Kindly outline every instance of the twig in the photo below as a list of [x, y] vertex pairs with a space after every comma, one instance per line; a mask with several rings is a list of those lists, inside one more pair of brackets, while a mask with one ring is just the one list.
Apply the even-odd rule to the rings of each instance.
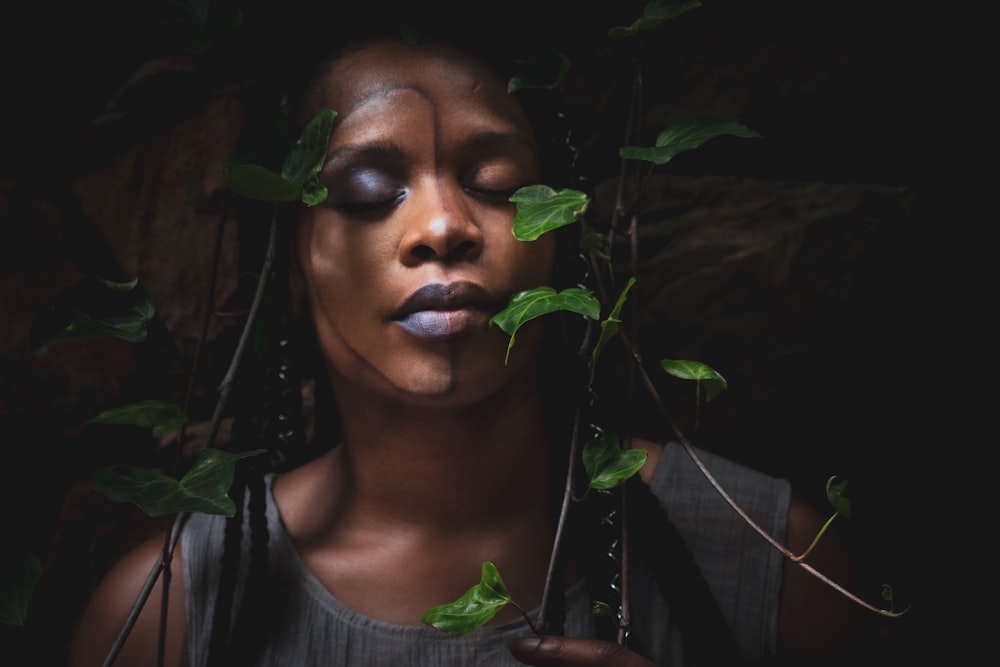
[[223, 410], [227, 401], [237, 371], [247, 345], [262, 302], [265, 289], [269, 279], [275, 256], [277, 233], [277, 217], [276, 212], [271, 223], [268, 244], [250, 311], [240, 337], [231, 363], [224, 377], [219, 386], [220, 394], [212, 420], [208, 443], [214, 442], [222, 419]]
[[[162, 556], [154, 565], [148, 576], [121, 629], [103, 663], [103, 667], [110, 667], [116, 659], [133, 627], [165, 565]], [[187, 517], [187, 513], [180, 513], [175, 517], [167, 543], [168, 549], [171, 553], [179, 538], [182, 526]]]
[[563, 537], [572, 493], [574, 466], [576, 456], [581, 410], [579, 402], [574, 420], [569, 452], [566, 478], [559, 518], [550, 557], [540, 608], [538, 627], [544, 629], [547, 623], [547, 610], [555, 572], [557, 560]]

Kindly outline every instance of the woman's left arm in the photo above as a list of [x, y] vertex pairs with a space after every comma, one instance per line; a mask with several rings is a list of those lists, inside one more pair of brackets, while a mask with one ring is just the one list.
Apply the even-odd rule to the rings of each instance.
[[[789, 559], [785, 563], [779, 604], [777, 636], [779, 657], [790, 665], [822, 665], [839, 663], [856, 652], [861, 644], [864, 616], [871, 613], [810, 573], [799, 564]], [[850, 592], [857, 594], [858, 576], [844, 543], [835, 530], [828, 530], [804, 562]], [[794, 554], [801, 554], [808, 548], [827, 519], [811, 502], [793, 493], [789, 511], [786, 544]]]

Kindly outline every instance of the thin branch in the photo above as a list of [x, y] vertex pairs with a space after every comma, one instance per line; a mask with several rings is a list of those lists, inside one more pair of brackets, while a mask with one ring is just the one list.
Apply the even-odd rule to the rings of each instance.
[[[620, 554], [620, 581], [619, 612], [617, 641], [621, 646], [625, 644], [631, 624], [630, 601], [630, 546], [628, 524], [628, 512], [626, 494], [622, 492], [619, 499], [621, 549]], [[638, 277], [638, 216], [633, 205], [630, 209], [628, 238], [630, 242], [629, 268], [631, 277]], [[633, 120], [641, 114], [643, 85], [641, 67], [637, 61], [633, 81], [632, 93], [628, 118], [628, 132], [631, 132]], [[636, 356], [630, 358], [627, 389], [629, 393], [627, 404], [630, 408], [634, 402]], [[638, 317], [632, 317], [631, 339], [638, 350]], [[637, 312], [638, 299], [631, 299], [633, 313]], [[623, 182], [625, 176], [624, 167], [627, 161], [623, 160], [621, 176]], [[627, 446], [631, 447], [631, 434], [626, 439]], [[619, 181], [619, 198], [622, 191], [622, 183]], [[631, 424], [631, 411], [626, 423]]]
[[276, 211], [271, 222], [268, 244], [253, 301], [230, 366], [219, 387], [220, 395], [212, 420], [208, 443], [214, 442], [222, 419], [222, 415], [238, 369], [255, 323], [270, 275], [275, 258], [277, 234], [277, 216]]
[[[166, 538], [162, 552], [161, 559], [162, 565], [160, 569], [163, 579], [161, 590], [161, 598], [157, 653], [157, 667], [164, 667], [165, 661], [167, 630], [167, 624], [170, 596], [170, 591], [172, 576], [172, 571], [171, 567], [173, 555], [173, 546], [175, 540], [173, 528]], [[180, 513], [175, 518], [175, 524], [179, 521]]]
[[629, 532], [627, 528], [627, 494], [623, 492], [620, 494], [621, 530], [621, 539], [622, 543], [621, 550], [620, 593], [619, 626], [617, 639], [618, 643], [624, 645], [627, 639], [629, 629], [631, 625], [630, 604], [630, 592], [629, 579], [630, 575], [629, 558]]
[[554, 583], [553, 578], [557, 569], [556, 565], [564, 534], [572, 492], [574, 470], [581, 417], [581, 406], [578, 402], [571, 435], [565, 484], [559, 518], [550, 557], [540, 608], [538, 627], [544, 629], [547, 624], [547, 613], [550, 595]]
[[514, 601], [511, 599], [507, 602], [516, 609], [520, 613], [527, 623], [532, 632], [537, 635], [541, 634], [541, 629], [543, 628], [541, 618], [538, 626], [532, 621], [529, 613]]
[[[103, 667], [110, 667], [117, 657], [148, 599], [156, 582], [165, 566], [162, 556], [154, 565], [148, 576], [121, 629], [103, 663]], [[175, 518], [167, 541], [168, 551], [172, 552], [180, 535], [182, 526], [186, 521], [187, 513], [179, 513]]]
[[[193, 399], [197, 378], [204, 352], [205, 342], [208, 337], [208, 331], [215, 309], [215, 293], [218, 276], [219, 259], [221, 255], [222, 244], [228, 207], [228, 196], [225, 195], [222, 209], [216, 229], [212, 259], [212, 268], [207, 293], [206, 307], [203, 315], [199, 337], [185, 395], [184, 410], [187, 412]], [[184, 441], [185, 425], [182, 425], [180, 430], [178, 454]]]

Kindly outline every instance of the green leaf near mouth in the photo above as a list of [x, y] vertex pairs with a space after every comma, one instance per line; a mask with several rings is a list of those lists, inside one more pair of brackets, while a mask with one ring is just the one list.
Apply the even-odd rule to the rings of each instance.
[[600, 317], [600, 303], [590, 290], [579, 288], [569, 288], [557, 293], [553, 287], [543, 286], [514, 294], [507, 307], [489, 319], [489, 324], [495, 324], [510, 336], [505, 359], [506, 363], [515, 340], [515, 333], [524, 324], [533, 319], [549, 313], [564, 310], [574, 312], [595, 320]]

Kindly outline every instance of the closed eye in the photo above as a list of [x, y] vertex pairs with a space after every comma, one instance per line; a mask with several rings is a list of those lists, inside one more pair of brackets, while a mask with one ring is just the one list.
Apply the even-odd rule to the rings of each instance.
[[490, 189], [467, 187], [464, 189], [473, 197], [486, 203], [501, 205], [508, 205], [510, 198], [518, 188]]
[[401, 190], [394, 193], [391, 197], [364, 199], [334, 199], [330, 205], [339, 212], [349, 216], [360, 217], [378, 217], [391, 211], [405, 197], [405, 191]]
[[361, 166], [352, 165], [329, 171], [325, 182], [330, 192], [328, 203], [335, 210], [349, 216], [376, 217], [392, 210], [406, 194], [405, 177], [398, 174], [396, 169], [369, 165]]

